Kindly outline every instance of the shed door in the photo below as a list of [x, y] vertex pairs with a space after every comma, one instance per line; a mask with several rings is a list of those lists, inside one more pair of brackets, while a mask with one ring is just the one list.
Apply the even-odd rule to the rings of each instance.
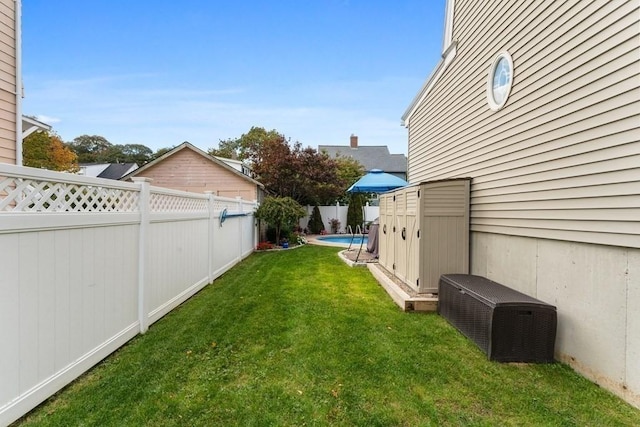
[[420, 292], [437, 292], [439, 279], [442, 274], [468, 274], [469, 268], [469, 197], [470, 181], [465, 178], [456, 180], [442, 181], [423, 184], [420, 201], [422, 210], [421, 223], [421, 275]]
[[393, 271], [393, 247], [392, 232], [394, 217], [393, 219], [394, 213], [393, 195], [381, 195], [380, 200], [379, 241], [379, 262], [383, 267], [389, 271]]
[[[405, 283], [417, 291], [418, 291], [419, 267], [420, 252], [418, 235], [419, 225], [418, 204], [419, 198], [418, 196], [420, 187], [411, 187], [406, 190], [406, 197], [405, 232], [404, 230], [405, 238], [401, 239], [407, 248], [406, 253], [406, 272]], [[399, 231], [402, 233], [402, 229]]]
[[395, 268], [394, 275], [407, 284], [407, 251], [406, 228], [407, 222], [406, 213], [406, 190], [400, 190], [395, 193], [395, 217], [394, 230], [395, 253], [394, 260]]

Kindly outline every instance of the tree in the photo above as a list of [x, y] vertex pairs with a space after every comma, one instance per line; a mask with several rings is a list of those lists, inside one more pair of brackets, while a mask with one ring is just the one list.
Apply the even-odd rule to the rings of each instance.
[[254, 126], [247, 133], [236, 139], [221, 140], [218, 149], [211, 149], [207, 152], [212, 155], [238, 159], [249, 163], [253, 171], [268, 192], [284, 197], [290, 197], [301, 202], [300, 188], [301, 189], [296, 159], [284, 135], [280, 134], [275, 130], [268, 131], [261, 127]]
[[343, 194], [346, 189], [346, 183], [339, 177], [339, 166], [335, 159], [330, 158], [326, 153], [320, 153], [316, 150], [310, 147], [303, 149], [300, 143], [296, 143], [293, 152], [294, 164], [298, 169], [298, 174], [296, 177], [299, 188], [299, 201], [304, 204], [315, 205], [319, 204], [324, 205], [332, 204]]
[[237, 139], [220, 140], [219, 149], [209, 149], [208, 154], [237, 159], [250, 163], [252, 170], [268, 192], [283, 197], [290, 197], [304, 205], [323, 205], [332, 204], [339, 200], [344, 201], [346, 188], [364, 174], [364, 169], [357, 161], [347, 157], [331, 158], [328, 154], [309, 147], [304, 148], [300, 142], [290, 144], [287, 138], [275, 130], [268, 131], [261, 127], [254, 127]]
[[58, 171], [76, 172], [78, 168], [77, 156], [71, 149], [64, 144], [58, 135], [44, 131], [36, 131], [24, 139], [23, 144], [23, 164], [30, 167], [41, 168]]
[[152, 154], [149, 160], [151, 161], [156, 159], [162, 156], [175, 148], [175, 146], [170, 146], [172, 147], [166, 147], [158, 149], [155, 153]]
[[347, 161], [340, 163], [335, 159], [310, 147], [304, 148], [300, 142], [290, 144], [287, 138], [275, 130], [268, 131], [260, 127], [252, 127], [249, 132], [236, 139], [221, 140], [218, 149], [210, 149], [208, 154], [229, 157], [235, 157], [243, 161], [250, 163], [252, 170], [268, 192], [284, 197], [290, 197], [304, 205], [332, 204], [341, 197], [346, 189], [347, 183], [342, 175], [351, 176], [345, 172], [340, 172], [341, 168], [348, 170], [353, 169], [353, 165]]
[[102, 161], [101, 157], [113, 146], [106, 138], [96, 135], [85, 135], [87, 134], [76, 137], [73, 141], [68, 143], [69, 147], [77, 154], [79, 163], [94, 163]]
[[269, 141], [276, 141], [280, 139], [284, 139], [284, 136], [278, 133], [275, 129], [268, 131], [261, 127], [253, 126], [246, 134], [242, 134], [239, 138], [234, 139], [220, 140], [218, 149], [209, 148], [208, 153], [213, 156], [238, 159], [244, 161], [254, 164], [261, 162], [260, 155], [262, 151], [262, 146]]
[[50, 136], [51, 140], [50, 155], [54, 166], [54, 170], [71, 172], [76, 173], [79, 169], [77, 159], [77, 155], [56, 135]]
[[228, 139], [226, 140], [220, 140], [219, 145], [217, 149], [211, 147], [208, 151], [208, 154], [212, 156], [227, 158], [232, 159], [238, 159], [239, 155], [239, 139]]
[[106, 138], [96, 135], [81, 135], [68, 144], [77, 155], [79, 163], [135, 163], [141, 166], [149, 161], [153, 159], [153, 151], [144, 145], [140, 144], [112, 144]]
[[124, 156], [125, 163], [136, 163], [139, 167], [151, 160], [153, 156], [153, 151], [145, 145], [141, 144], [126, 144], [121, 146], [121, 151]]
[[255, 218], [263, 221], [275, 228], [276, 234], [276, 244], [280, 243], [280, 233], [284, 227], [293, 227], [300, 219], [306, 215], [305, 209], [298, 203], [290, 197], [266, 197], [255, 212]]
[[320, 211], [318, 206], [314, 206], [312, 213], [309, 220], [308, 227], [309, 231], [314, 234], [319, 234], [325, 227], [321, 215]]
[[350, 157], [337, 155], [335, 158], [338, 168], [338, 177], [340, 181], [344, 186], [344, 190], [337, 200], [343, 203], [348, 203], [350, 199], [350, 195], [345, 191], [366, 173], [363, 165], [356, 160]]
[[96, 153], [95, 162], [100, 163], [128, 163], [125, 155], [122, 150], [123, 147], [120, 145], [115, 145], [111, 144], [108, 148], [105, 149], [100, 152]]
[[362, 227], [363, 223], [363, 208], [364, 200], [366, 196], [361, 193], [352, 193], [350, 196], [350, 200], [347, 212], [347, 226], [351, 226], [353, 231], [355, 232], [357, 227], [358, 226]]

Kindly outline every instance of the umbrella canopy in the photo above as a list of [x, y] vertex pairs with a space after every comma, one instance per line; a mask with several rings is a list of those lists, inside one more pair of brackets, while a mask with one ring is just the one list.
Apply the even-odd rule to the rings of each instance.
[[373, 169], [356, 182], [346, 191], [352, 193], [380, 193], [388, 191], [408, 185], [406, 181], [396, 176], [386, 173], [379, 169]]

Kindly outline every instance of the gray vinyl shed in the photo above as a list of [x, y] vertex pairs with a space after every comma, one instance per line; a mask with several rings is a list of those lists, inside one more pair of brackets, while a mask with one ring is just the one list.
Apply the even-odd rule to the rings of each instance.
[[469, 273], [469, 207], [470, 179], [462, 178], [428, 182], [410, 186], [380, 195], [379, 258], [379, 264], [398, 279], [419, 293], [437, 293], [439, 279], [442, 274]]

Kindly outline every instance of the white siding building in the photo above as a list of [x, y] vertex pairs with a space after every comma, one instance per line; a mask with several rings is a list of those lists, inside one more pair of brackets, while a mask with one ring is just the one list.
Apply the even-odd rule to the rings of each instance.
[[408, 180], [412, 183], [441, 179], [471, 177], [471, 273], [482, 275], [557, 306], [559, 323], [555, 357], [639, 407], [640, 403], [640, 0], [560, 2], [448, 0], [442, 59], [402, 118], [409, 131]]

